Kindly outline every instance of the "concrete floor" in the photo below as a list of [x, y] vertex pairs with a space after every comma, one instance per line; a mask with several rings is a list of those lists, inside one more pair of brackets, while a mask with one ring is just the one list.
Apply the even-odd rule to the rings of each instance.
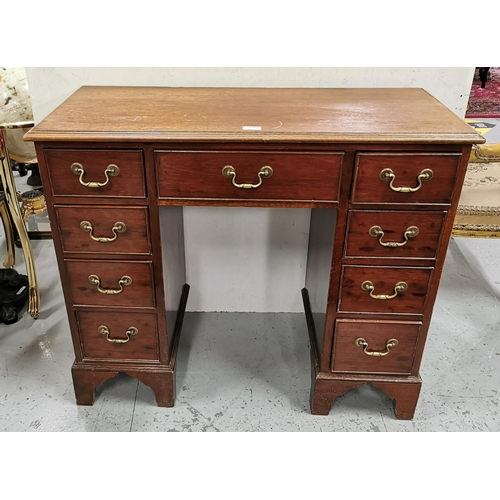
[[[309, 351], [304, 316], [299, 314], [189, 313], [186, 318], [179, 349], [176, 406], [169, 409], [156, 407], [151, 389], [123, 374], [100, 386], [94, 407], [79, 407], [75, 403], [70, 371], [73, 355], [61, 288], [55, 266], [55, 256], [52, 241], [33, 241], [42, 298], [42, 313], [36, 322], [26, 314], [14, 325], [0, 325], [0, 430], [9, 431], [500, 431], [499, 389], [500, 383], [500, 241], [480, 239], [453, 239], [450, 245], [421, 369], [424, 384], [413, 421], [399, 421], [394, 418], [391, 400], [383, 393], [367, 385], [352, 391], [336, 401], [329, 416], [312, 416], [309, 411], [310, 370]], [[22, 252], [18, 250], [18, 271], [23, 273]], [[0, 237], [0, 257], [5, 253], [5, 241]]]

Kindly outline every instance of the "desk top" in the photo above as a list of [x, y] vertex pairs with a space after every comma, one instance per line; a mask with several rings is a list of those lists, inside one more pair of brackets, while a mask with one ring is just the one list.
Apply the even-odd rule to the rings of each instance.
[[127, 141], [175, 141], [286, 142], [320, 142], [343, 143], [361, 142], [384, 143], [481, 143], [485, 140], [462, 120], [423, 89], [405, 88], [401, 89], [253, 88], [176, 88], [154, 87], [82, 87], [24, 136], [28, 141]]

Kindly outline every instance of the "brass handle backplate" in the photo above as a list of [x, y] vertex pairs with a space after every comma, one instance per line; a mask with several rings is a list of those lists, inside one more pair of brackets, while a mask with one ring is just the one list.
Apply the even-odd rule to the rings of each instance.
[[240, 184], [236, 183], [236, 172], [234, 167], [230, 165], [226, 165], [222, 170], [222, 175], [227, 178], [231, 179], [234, 186], [241, 189], [253, 189], [257, 188], [261, 186], [264, 178], [270, 178], [273, 174], [273, 169], [269, 166], [264, 166], [259, 170], [258, 174], [259, 181], [257, 184], [245, 183]]
[[114, 338], [110, 338], [110, 331], [108, 327], [104, 325], [100, 325], [98, 328], [98, 333], [105, 335], [107, 340], [112, 343], [119, 344], [124, 344], [130, 341], [131, 336], [138, 334], [138, 329], [133, 326], [129, 327], [126, 332], [127, 337], [126, 339]]
[[383, 242], [382, 239], [385, 233], [380, 226], [372, 226], [369, 230], [369, 235], [375, 237], [379, 237], [379, 244], [385, 247], [394, 248], [404, 246], [408, 242], [409, 238], [415, 238], [419, 233], [419, 228], [415, 226], [411, 226], [407, 228], [403, 235], [406, 241], [400, 242]]
[[108, 165], [104, 172], [106, 181], [102, 183], [98, 182], [83, 182], [83, 176], [85, 172], [82, 164], [78, 163], [73, 163], [70, 168], [75, 175], [79, 175], [79, 180], [80, 184], [86, 187], [93, 188], [97, 188], [102, 187], [107, 185], [109, 181], [109, 177], [115, 177], [119, 175], [120, 171], [119, 167], [117, 165], [113, 164]]
[[101, 288], [100, 283], [100, 278], [96, 275], [88, 275], [88, 279], [91, 284], [96, 285], [98, 291], [103, 294], [110, 295], [114, 295], [122, 293], [124, 289], [123, 287], [132, 284], [132, 278], [128, 276], [124, 276], [119, 280], [118, 284], [120, 288], [118, 289], [107, 289]]
[[111, 238], [107, 237], [96, 237], [92, 234], [93, 230], [92, 224], [88, 221], [82, 221], [80, 224], [80, 228], [84, 231], [89, 232], [92, 240], [98, 242], [107, 243], [115, 241], [119, 235], [116, 233], [121, 233], [126, 231], [126, 227], [125, 223], [121, 222], [116, 222], [111, 230], [114, 235], [115, 236]]
[[433, 176], [433, 171], [430, 169], [423, 169], [417, 177], [418, 184], [415, 188], [407, 187], [394, 187], [393, 183], [396, 177], [392, 169], [388, 168], [384, 168], [380, 173], [380, 178], [382, 181], [389, 182], [390, 189], [396, 192], [406, 193], [410, 193], [418, 191], [422, 187], [422, 183], [426, 182], [431, 180]]
[[365, 354], [369, 356], [382, 357], [388, 355], [391, 349], [398, 346], [399, 342], [397, 339], [389, 339], [386, 343], [386, 351], [367, 351], [368, 346], [368, 342], [363, 338], [357, 338], [354, 342], [356, 346], [363, 348]]
[[361, 286], [362, 290], [368, 291], [371, 298], [379, 300], [386, 300], [395, 298], [398, 294], [398, 292], [402, 292], [407, 290], [408, 286], [406, 282], [398, 282], [394, 287], [394, 295], [377, 295], [373, 293], [374, 289], [374, 284], [370, 281], [364, 281]]

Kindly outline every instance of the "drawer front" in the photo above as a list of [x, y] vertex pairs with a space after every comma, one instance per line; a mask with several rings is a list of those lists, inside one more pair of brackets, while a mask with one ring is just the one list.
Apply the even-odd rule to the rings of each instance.
[[[414, 204], [419, 203], [450, 204], [452, 197], [459, 162], [461, 158], [461, 154], [393, 153], [359, 153], [356, 158], [355, 182], [352, 197], [352, 203], [381, 203]], [[429, 170], [433, 172], [431, 178], [426, 174]], [[414, 192], [405, 192], [405, 188], [411, 188]]]
[[102, 312], [94, 312], [78, 311], [76, 313], [84, 360], [92, 359], [97, 360], [129, 361], [144, 360], [157, 361], [159, 357], [158, 334], [156, 315], [151, 313], [144, 313], [114, 312], [110, 311]]
[[150, 246], [148, 214], [146, 208], [70, 206], [58, 206], [54, 208], [58, 219], [63, 248], [64, 252], [83, 253], [106, 253], [129, 254], [140, 254], [149, 255], [151, 251]]
[[[144, 198], [146, 194], [144, 176], [144, 166], [142, 150], [89, 150], [67, 149], [45, 149], [44, 153], [49, 172], [54, 196], [60, 196], [108, 198], [126, 197], [131, 198]], [[81, 183], [94, 183], [94, 185], [86, 186]], [[118, 167], [119, 171], [113, 167], [111, 165]], [[101, 186], [96, 186], [97, 182]]]
[[383, 313], [392, 314], [423, 314], [429, 283], [433, 269], [427, 268], [399, 267], [343, 266], [339, 304], [339, 311], [348, 312]]
[[345, 257], [375, 258], [420, 258], [435, 259], [446, 212], [436, 212], [374, 211], [351, 210], [349, 214], [347, 238]]
[[344, 320], [338, 320], [335, 327], [334, 344], [331, 369], [336, 372], [363, 373], [380, 373], [409, 374], [412, 367], [420, 329], [422, 325], [420, 322], [404, 322]]
[[[65, 260], [74, 305], [89, 305], [113, 307], [155, 307], [152, 267], [151, 262], [111, 261]], [[92, 276], [92, 284], [88, 279]], [[130, 284], [128, 278], [132, 279]]]
[[[339, 194], [339, 182], [343, 153], [310, 154], [243, 152], [202, 152], [156, 151], [156, 164], [158, 180], [158, 194], [160, 198], [225, 199], [261, 199], [272, 200], [337, 201]], [[238, 184], [262, 184], [256, 188], [238, 188], [233, 185], [233, 181]], [[266, 166], [271, 167], [272, 175], [267, 177], [263, 174], [259, 180], [259, 173]], [[233, 167], [234, 177], [228, 173], [226, 178], [222, 173], [225, 166]]]

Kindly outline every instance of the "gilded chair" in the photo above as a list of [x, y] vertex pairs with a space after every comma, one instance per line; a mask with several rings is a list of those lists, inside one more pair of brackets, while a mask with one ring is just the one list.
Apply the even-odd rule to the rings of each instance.
[[[0, 124], [0, 178], [3, 188], [3, 200], [0, 204], [0, 213], [5, 227], [8, 253], [7, 260], [3, 263], [7, 267], [13, 267], [15, 262], [13, 244], [13, 226], [19, 236], [25, 261], [29, 287], [28, 312], [34, 319], [38, 318], [40, 310], [40, 299], [33, 253], [25, 224], [24, 215], [20, 205], [11, 167], [11, 163], [8, 150], [14, 145], [18, 143], [19, 136], [23, 136], [27, 129], [33, 127], [34, 123], [30, 120], [25, 122], [7, 123]], [[26, 146], [20, 147], [21, 151], [25, 150]]]
[[454, 223], [452, 235], [460, 237], [500, 237], [500, 144], [483, 144], [473, 146], [456, 216]]

